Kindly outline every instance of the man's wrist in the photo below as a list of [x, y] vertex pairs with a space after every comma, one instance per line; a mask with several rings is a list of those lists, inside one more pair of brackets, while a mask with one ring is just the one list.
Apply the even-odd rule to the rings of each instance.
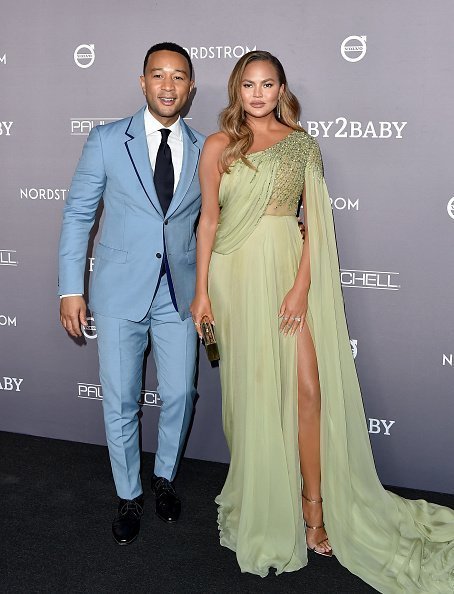
[[60, 295], [60, 299], [64, 298], [64, 297], [81, 296], [83, 295], [81, 294], [77, 293], [79, 294], [68, 294]]

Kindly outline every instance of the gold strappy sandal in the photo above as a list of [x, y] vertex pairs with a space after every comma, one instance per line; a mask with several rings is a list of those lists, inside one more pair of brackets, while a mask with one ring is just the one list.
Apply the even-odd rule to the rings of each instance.
[[[333, 554], [332, 549], [328, 552], [317, 551], [316, 548], [327, 541], [329, 545], [329, 540], [327, 536], [319, 542], [315, 544], [314, 548], [307, 547], [309, 551], [311, 551], [322, 556], [328, 557], [332, 557]], [[319, 500], [314, 500], [307, 498], [302, 492], [302, 497], [308, 502], [312, 504], [316, 504], [320, 503], [320, 504], [324, 501], [320, 498]], [[311, 526], [307, 524], [306, 520], [305, 520], [306, 529], [316, 530], [324, 528], [324, 523], [319, 526]]]

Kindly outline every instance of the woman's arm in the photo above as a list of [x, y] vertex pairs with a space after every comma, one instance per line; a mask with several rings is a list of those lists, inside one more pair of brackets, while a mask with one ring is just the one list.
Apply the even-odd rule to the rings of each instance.
[[311, 277], [310, 268], [310, 251], [309, 247], [310, 235], [310, 231], [307, 224], [306, 203], [306, 196], [304, 187], [302, 199], [305, 225], [304, 242], [301, 258], [296, 277], [292, 289], [288, 292], [283, 301], [278, 316], [283, 318], [279, 329], [285, 333], [294, 334], [299, 327], [300, 332], [304, 325], [308, 304], [308, 293], [310, 286]]
[[[308, 157], [305, 173], [305, 182], [303, 192], [303, 203], [305, 227], [305, 233], [303, 250], [297, 274], [292, 288], [285, 297], [280, 308], [279, 315], [282, 319], [280, 329], [285, 334], [289, 333], [294, 334], [298, 328], [301, 332], [304, 325], [308, 306], [308, 294], [311, 282], [310, 255], [310, 228], [307, 210], [306, 189], [309, 185], [309, 192], [314, 192], [314, 181], [323, 179], [323, 163], [319, 147], [314, 139], [312, 149]], [[309, 202], [315, 198], [309, 194]]]
[[206, 314], [213, 323], [213, 316], [211, 310], [211, 306], [208, 295], [208, 273], [212, 250], [218, 223], [220, 210], [219, 205], [219, 189], [221, 177], [219, 166], [219, 160], [222, 152], [228, 143], [227, 137], [222, 133], [216, 133], [206, 139], [199, 164], [199, 174], [202, 197], [201, 213], [197, 233], [197, 245], [196, 284], [195, 297], [191, 305], [191, 313], [197, 329], [200, 336], [200, 321]]

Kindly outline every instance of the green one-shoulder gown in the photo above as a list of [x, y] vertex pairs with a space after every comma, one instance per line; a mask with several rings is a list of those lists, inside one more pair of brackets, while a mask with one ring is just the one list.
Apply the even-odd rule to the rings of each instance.
[[298, 446], [296, 337], [284, 336], [278, 331], [278, 312], [284, 296], [292, 286], [301, 257], [302, 243], [295, 213], [304, 186], [306, 199], [306, 224], [310, 239], [311, 281], [307, 319], [317, 355], [321, 394], [321, 461], [325, 524], [334, 553], [342, 564], [382, 593], [454, 593], [454, 511], [422, 501], [405, 500], [383, 489], [376, 474], [357, 376], [350, 347], [339, 276], [339, 268], [331, 205], [324, 180], [321, 157], [316, 140], [298, 129], [273, 146], [247, 156], [254, 169], [238, 159], [221, 179], [219, 198], [221, 213], [209, 271], [209, 288], [219, 345], [224, 430], [232, 458], [225, 484], [217, 500], [221, 544], [235, 551], [241, 570], [264, 576], [274, 567], [277, 573], [297, 570], [307, 564], [304, 521], [302, 517], [301, 484]]

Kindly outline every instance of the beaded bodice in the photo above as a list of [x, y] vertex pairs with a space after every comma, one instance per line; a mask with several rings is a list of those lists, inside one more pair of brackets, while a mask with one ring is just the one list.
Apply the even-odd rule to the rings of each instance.
[[[269, 201], [264, 214], [286, 216], [295, 214], [303, 191], [306, 166], [310, 162], [317, 172], [323, 175], [323, 169], [321, 157], [317, 142], [306, 132], [295, 130], [279, 142], [261, 151], [250, 153], [247, 157], [255, 168], [253, 175], [267, 175], [270, 162], [278, 163], [275, 176], [270, 179], [272, 186]], [[234, 167], [248, 167], [244, 163], [238, 161]]]
[[230, 171], [222, 175], [219, 193], [219, 203], [221, 210], [214, 251], [228, 253], [242, 244], [259, 222], [263, 215], [286, 216], [295, 216], [299, 202], [303, 192], [305, 180], [309, 170], [311, 175], [319, 178], [323, 176], [322, 160], [316, 140], [304, 131], [295, 130], [279, 142], [261, 151], [250, 153], [247, 157], [253, 168], [239, 159], [230, 166]]
[[276, 174], [268, 206], [264, 214], [272, 215], [295, 215], [303, 190], [306, 166], [310, 155], [314, 150], [315, 143], [312, 137], [304, 132], [294, 131], [281, 141], [265, 150], [271, 153], [275, 159], [279, 159], [279, 165]]

